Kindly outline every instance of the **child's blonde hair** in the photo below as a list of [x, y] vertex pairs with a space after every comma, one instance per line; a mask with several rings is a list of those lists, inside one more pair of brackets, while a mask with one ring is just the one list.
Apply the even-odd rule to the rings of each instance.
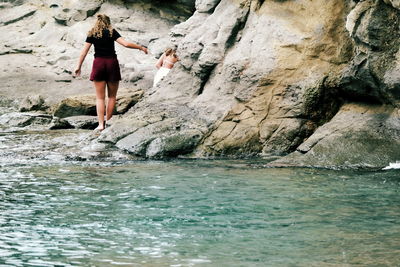
[[175, 57], [177, 57], [176, 52], [176, 50], [171, 48], [167, 48], [164, 53], [165, 53], [166, 56], [170, 56], [171, 55]]

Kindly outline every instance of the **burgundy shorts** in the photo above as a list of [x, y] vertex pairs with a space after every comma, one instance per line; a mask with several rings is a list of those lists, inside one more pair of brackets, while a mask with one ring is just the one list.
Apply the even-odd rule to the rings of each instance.
[[112, 82], [121, 80], [121, 75], [120, 70], [119, 63], [116, 57], [96, 57], [93, 62], [92, 73], [91, 71], [90, 80], [93, 81], [110, 81]]

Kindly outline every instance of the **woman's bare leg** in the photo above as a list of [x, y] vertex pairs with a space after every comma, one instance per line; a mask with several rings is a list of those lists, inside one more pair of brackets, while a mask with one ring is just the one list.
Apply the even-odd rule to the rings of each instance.
[[104, 81], [94, 81], [94, 85], [96, 90], [96, 108], [99, 125], [98, 126], [96, 129], [99, 130], [103, 130], [104, 128], [104, 123], [105, 103], [105, 94], [106, 82]]
[[107, 108], [106, 113], [106, 120], [110, 120], [113, 114], [116, 103], [116, 99], [117, 93], [119, 86], [119, 81], [115, 81], [117, 82], [107, 82], [108, 98]]

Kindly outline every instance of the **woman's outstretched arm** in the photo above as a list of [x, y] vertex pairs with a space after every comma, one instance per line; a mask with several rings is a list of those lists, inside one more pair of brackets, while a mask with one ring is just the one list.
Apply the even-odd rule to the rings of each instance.
[[81, 74], [81, 68], [84, 61], [90, 49], [92, 44], [87, 42], [86, 41], [80, 55], [77, 68], [75, 69], [74, 74], [76, 76], [80, 76]]
[[136, 49], [142, 50], [146, 55], [148, 52], [147, 48], [143, 46], [130, 42], [127, 41], [121, 37], [120, 37], [115, 41], [117, 42], [121, 45], [127, 48]]

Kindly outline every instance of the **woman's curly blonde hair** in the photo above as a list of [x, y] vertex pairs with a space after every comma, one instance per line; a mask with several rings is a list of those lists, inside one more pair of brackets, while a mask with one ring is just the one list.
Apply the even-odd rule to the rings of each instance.
[[112, 28], [110, 19], [107, 15], [103, 14], [99, 14], [98, 16], [97, 14], [97, 20], [94, 26], [88, 33], [88, 37], [102, 38], [104, 30], [108, 30], [111, 38], [113, 33], [113, 28]]

